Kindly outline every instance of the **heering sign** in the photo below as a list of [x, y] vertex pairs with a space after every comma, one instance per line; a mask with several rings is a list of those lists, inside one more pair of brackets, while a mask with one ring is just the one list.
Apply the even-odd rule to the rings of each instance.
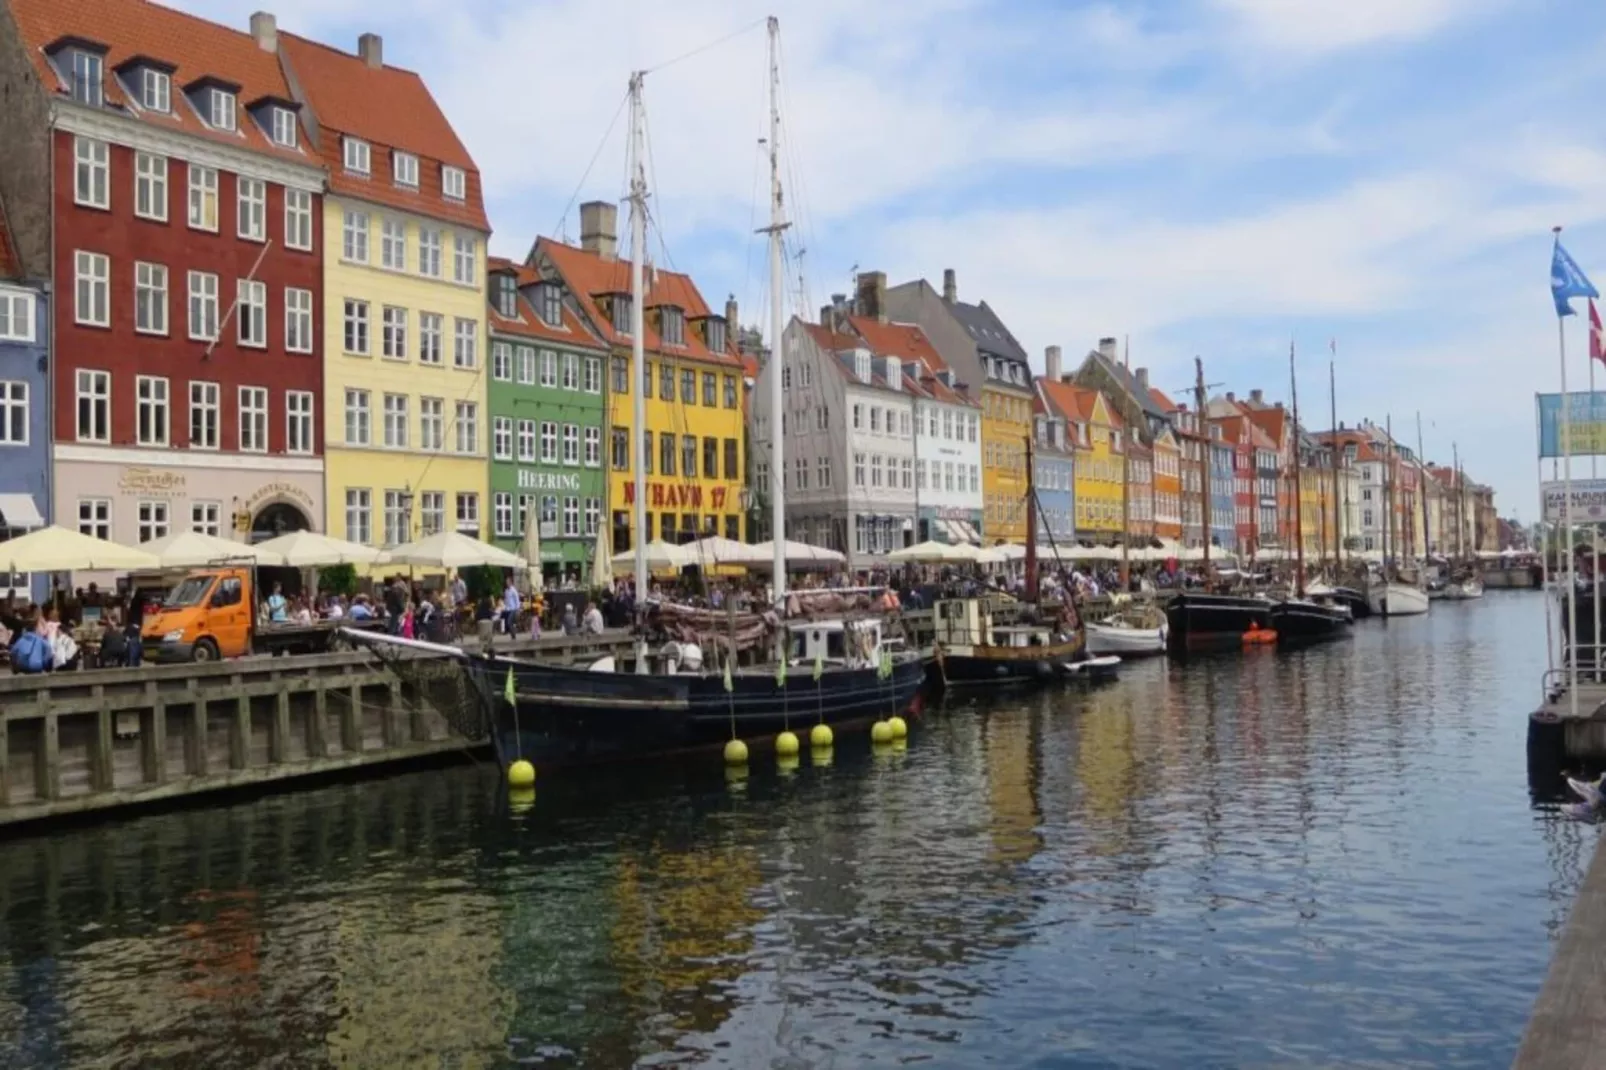
[[526, 490], [580, 491], [581, 487], [579, 474], [558, 473], [525, 469], [521, 468], [518, 472], [518, 489]]
[[[703, 488], [695, 484], [648, 482], [647, 504], [653, 509], [678, 508], [703, 509]], [[728, 496], [728, 488], [721, 486], [710, 488], [708, 509], [715, 511], [725, 510]], [[632, 505], [635, 501], [635, 481], [626, 481], [624, 485], [625, 505]]]

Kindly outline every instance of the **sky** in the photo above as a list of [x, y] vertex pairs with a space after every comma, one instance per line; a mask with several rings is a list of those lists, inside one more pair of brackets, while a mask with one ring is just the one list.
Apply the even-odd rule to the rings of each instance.
[[[734, 294], [748, 323], [760, 320], [769, 289], [764, 238], [753, 231], [767, 220], [765, 15], [780, 18], [783, 182], [793, 225], [787, 271], [788, 311], [813, 316], [833, 292], [851, 292], [853, 271], [883, 270], [894, 283], [955, 269], [961, 300], [988, 300], [1041, 366], [1045, 346], [1062, 345], [1069, 368], [1102, 336], [1119, 336], [1156, 386], [1182, 396], [1200, 356], [1213, 393], [1263, 388], [1269, 398], [1289, 399], [1288, 345], [1295, 343], [1302, 423], [1329, 426], [1328, 365], [1334, 343], [1338, 420], [1393, 419], [1396, 436], [1413, 446], [1420, 411], [1426, 457], [1447, 464], [1455, 446], [1470, 477], [1494, 485], [1501, 515], [1537, 518], [1534, 393], [1559, 388], [1558, 334], [1547, 282], [1553, 225], [1584, 270], [1606, 286], [1606, 139], [1595, 103], [1606, 93], [1606, 5], [1594, 0], [1123, 0], [1116, 2], [937, 0], [676, 0], [176, 0], [179, 7], [244, 29], [253, 9], [273, 10], [282, 27], [354, 51], [360, 32], [381, 33], [387, 62], [422, 73], [482, 171], [493, 226], [492, 253], [522, 259], [538, 234], [578, 239], [578, 203], [625, 194], [628, 73], [644, 68], [654, 261], [691, 274], [713, 307]], [[1566, 322], [1570, 389], [1588, 384], [1587, 330], [1582, 315]]]

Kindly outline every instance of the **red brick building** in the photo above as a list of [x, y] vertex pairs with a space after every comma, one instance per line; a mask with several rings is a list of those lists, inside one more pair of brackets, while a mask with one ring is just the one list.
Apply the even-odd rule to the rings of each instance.
[[19, 254], [46, 267], [55, 284], [53, 377], [54, 521], [130, 544], [190, 528], [228, 537], [239, 526], [264, 535], [323, 524], [322, 401], [322, 165], [308, 143], [294, 97], [281, 71], [272, 19], [254, 20], [253, 33], [239, 32], [140, 0], [12, 0], [0, 12], [0, 92], [18, 105], [0, 111], [0, 142], [17, 149], [0, 155], [0, 193], [12, 207]]

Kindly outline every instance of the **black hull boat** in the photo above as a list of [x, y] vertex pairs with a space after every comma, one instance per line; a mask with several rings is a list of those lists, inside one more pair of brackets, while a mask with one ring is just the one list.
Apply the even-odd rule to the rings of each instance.
[[1084, 641], [1079, 635], [1067, 641], [1033, 646], [958, 646], [951, 649], [937, 648], [932, 665], [941, 682], [951, 686], [965, 686], [983, 684], [1002, 685], [1044, 683], [1064, 677], [1064, 665], [1081, 659], [1084, 653]]
[[1086, 660], [1086, 634], [1074, 605], [1061, 606], [1054, 620], [1041, 619], [1041, 610], [1032, 606], [1028, 616], [1013, 624], [996, 623], [992, 605], [983, 598], [940, 600], [934, 603], [934, 644], [929, 673], [936, 686], [1015, 685], [1046, 683], [1067, 676], [1067, 664]]
[[1284, 647], [1306, 645], [1349, 637], [1352, 633], [1352, 616], [1347, 607], [1340, 605], [1324, 605], [1300, 599], [1290, 599], [1272, 605], [1270, 612], [1271, 626], [1276, 633], [1278, 645]]
[[1273, 602], [1256, 598], [1184, 592], [1174, 597], [1166, 608], [1168, 654], [1232, 650], [1276, 639], [1271, 616]]
[[1363, 592], [1354, 588], [1346, 587], [1331, 587], [1330, 596], [1335, 602], [1348, 607], [1354, 620], [1370, 617], [1372, 613], [1370, 603]]

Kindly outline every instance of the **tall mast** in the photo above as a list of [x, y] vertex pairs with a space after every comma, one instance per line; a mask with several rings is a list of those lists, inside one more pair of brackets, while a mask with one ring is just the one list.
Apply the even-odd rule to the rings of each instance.
[[[631, 315], [633, 396], [633, 477], [635, 490], [633, 508], [636, 605], [645, 606], [648, 593], [648, 573], [646, 561], [647, 530], [645, 516], [647, 489], [645, 478], [645, 431], [646, 427], [644, 325], [644, 260], [646, 252], [646, 211], [647, 183], [645, 178], [642, 93], [644, 70], [632, 74], [629, 85], [630, 117], [630, 156], [631, 288], [632, 300]], [[645, 656], [637, 656], [638, 672], [646, 672]], [[638, 653], [644, 654], [644, 643], [638, 647]]]
[[1388, 583], [1388, 571], [1391, 546], [1396, 555], [1398, 551], [1398, 543], [1394, 530], [1394, 490], [1393, 469], [1395, 457], [1391, 415], [1386, 415], [1386, 447], [1383, 473], [1384, 483], [1384, 510], [1385, 514], [1384, 535], [1384, 579]]
[[1427, 480], [1428, 474], [1425, 458], [1419, 409], [1416, 413], [1416, 423], [1418, 442], [1417, 466], [1418, 474], [1418, 489], [1424, 526], [1424, 540], [1421, 548], [1424, 566], [1420, 576], [1425, 580], [1427, 558], [1431, 544], [1427, 489]]
[[1202, 529], [1203, 569], [1207, 582], [1209, 571], [1209, 554], [1211, 538], [1210, 521], [1210, 441], [1205, 420], [1205, 383], [1202, 368], [1202, 359], [1195, 356], [1196, 374], [1195, 396], [1197, 412], [1196, 430], [1202, 442], [1200, 466], [1201, 472], [1201, 525]]
[[1025, 568], [1026, 600], [1034, 604], [1038, 601], [1039, 589], [1039, 568], [1037, 548], [1037, 503], [1035, 489], [1035, 461], [1033, 435], [1025, 435], [1026, 468], [1027, 480], [1026, 515], [1027, 527]]
[[785, 499], [784, 436], [782, 432], [784, 408], [782, 370], [784, 366], [783, 339], [782, 233], [786, 228], [779, 167], [779, 104], [778, 19], [771, 15], [767, 21], [770, 80], [770, 121], [768, 142], [771, 185], [771, 211], [769, 227], [763, 229], [769, 238], [771, 338], [770, 394], [772, 465], [771, 474], [774, 599], [779, 604], [786, 596]]
[[[1122, 472], [1122, 524], [1123, 528], [1122, 547], [1122, 561], [1120, 574], [1122, 589], [1127, 590], [1129, 582], [1129, 546], [1131, 538], [1131, 528], [1129, 503], [1130, 493], [1130, 451], [1132, 444], [1132, 431], [1126, 428], [1122, 441], [1122, 455], [1123, 459]], [[1126, 384], [1131, 385], [1129, 335], [1124, 342], [1124, 364], [1126, 372]]]
[[1455, 513], [1456, 535], [1456, 554], [1458, 558], [1464, 557], [1464, 547], [1460, 471], [1458, 452], [1458, 443], [1452, 442], [1452, 487], [1456, 494]]
[[1334, 551], [1335, 579], [1342, 560], [1343, 538], [1343, 527], [1339, 485], [1340, 453], [1337, 433], [1338, 425], [1336, 418], [1336, 394], [1335, 385], [1336, 339], [1331, 341], [1329, 369], [1329, 387], [1331, 430], [1330, 435], [1330, 458], [1333, 476], [1332, 494], [1334, 509]]
[[1300, 451], [1300, 428], [1297, 398], [1297, 380], [1295, 372], [1295, 345], [1291, 340], [1289, 362], [1291, 388], [1293, 459], [1294, 521], [1294, 538], [1296, 550], [1296, 594], [1301, 598], [1304, 594], [1304, 569]]

